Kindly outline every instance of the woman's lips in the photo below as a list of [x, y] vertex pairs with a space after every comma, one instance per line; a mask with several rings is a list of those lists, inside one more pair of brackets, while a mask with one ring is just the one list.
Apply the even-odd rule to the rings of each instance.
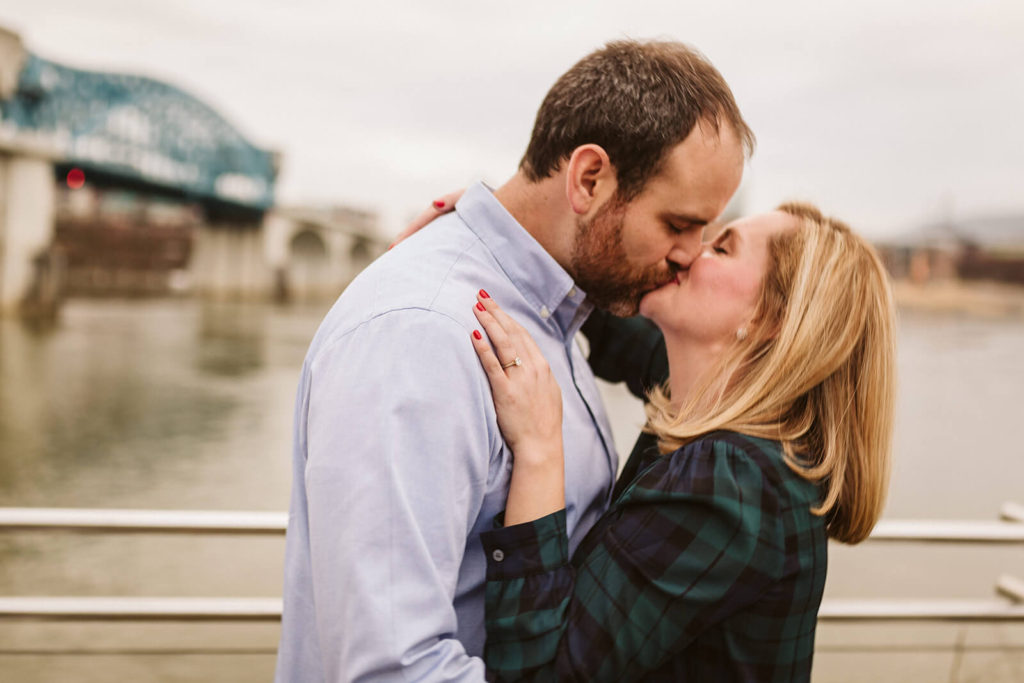
[[672, 285], [681, 285], [681, 279], [682, 271], [677, 271], [670, 280], [668, 280], [659, 286], [659, 288], [666, 287]]
[[669, 279], [652, 287], [644, 292], [644, 295], [651, 293], [670, 286], [677, 285], [675, 286], [681, 285], [683, 276], [686, 271], [684, 270], [679, 270]]

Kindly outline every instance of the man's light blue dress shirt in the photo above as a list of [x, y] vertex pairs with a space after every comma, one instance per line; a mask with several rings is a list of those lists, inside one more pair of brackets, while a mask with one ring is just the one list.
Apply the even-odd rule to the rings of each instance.
[[372, 263], [346, 290], [324, 320], [311, 345], [302, 371], [295, 412], [293, 484], [285, 563], [284, 611], [277, 669], [277, 681], [483, 681], [485, 559], [479, 536], [505, 506], [512, 458], [498, 430], [488, 382], [469, 339], [479, 325], [471, 310], [481, 287], [526, 328], [540, 346], [562, 389], [568, 531], [574, 548], [608, 505], [617, 462], [609, 425], [590, 370], [574, 338], [591, 308], [570, 277], [500, 204], [486, 186], [478, 184], [468, 189], [456, 209]]

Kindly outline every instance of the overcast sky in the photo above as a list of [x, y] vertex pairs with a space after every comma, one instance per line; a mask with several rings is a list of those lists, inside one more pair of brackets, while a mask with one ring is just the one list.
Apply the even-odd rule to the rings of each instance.
[[537, 106], [554, 80], [580, 57], [609, 39], [670, 37], [702, 49], [726, 77], [759, 143], [740, 192], [746, 211], [764, 210], [786, 198], [809, 198], [876, 238], [940, 217], [1024, 211], [1024, 1], [860, 0], [853, 2], [774, 0], [770, 2], [613, 0], [518, 2], [249, 0], [0, 0], [0, 24], [19, 32], [32, 52], [73, 67], [133, 72], [165, 79], [212, 104], [256, 144], [284, 152], [278, 201], [345, 203], [380, 211], [388, 233], [437, 194], [481, 178], [498, 185], [513, 173], [527, 140]]

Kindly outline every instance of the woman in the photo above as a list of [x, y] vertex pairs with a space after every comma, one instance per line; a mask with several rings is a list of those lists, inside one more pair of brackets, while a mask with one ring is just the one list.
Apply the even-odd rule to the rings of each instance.
[[660, 453], [635, 448], [611, 507], [569, 558], [565, 525], [559, 390], [533, 340], [491, 300], [482, 296], [475, 310], [486, 336], [474, 331], [473, 343], [491, 384], [499, 425], [515, 457], [506, 513], [483, 538], [488, 557], [486, 664], [496, 680], [559, 680], [784, 681], [809, 680], [817, 612], [825, 581], [827, 536], [851, 544], [866, 539], [882, 510], [888, 479], [894, 391], [893, 305], [885, 272], [874, 250], [841, 223], [804, 204], [784, 204], [775, 212], [734, 222], [717, 236], [677, 280], [646, 295], [639, 310], [662, 331], [670, 378], [660, 387], [655, 355], [661, 341], [629, 321], [599, 320], [589, 325], [595, 365], [638, 368], [648, 376], [630, 377], [632, 387], [655, 386], [648, 396], [646, 430], [657, 438]]

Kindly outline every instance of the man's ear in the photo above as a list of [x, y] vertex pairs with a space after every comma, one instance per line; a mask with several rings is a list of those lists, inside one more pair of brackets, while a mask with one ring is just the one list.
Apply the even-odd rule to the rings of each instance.
[[613, 197], [617, 189], [617, 173], [610, 161], [607, 153], [601, 146], [594, 144], [587, 144], [576, 148], [568, 159], [566, 178], [566, 193], [570, 206], [575, 213], [581, 215], [587, 214]]

